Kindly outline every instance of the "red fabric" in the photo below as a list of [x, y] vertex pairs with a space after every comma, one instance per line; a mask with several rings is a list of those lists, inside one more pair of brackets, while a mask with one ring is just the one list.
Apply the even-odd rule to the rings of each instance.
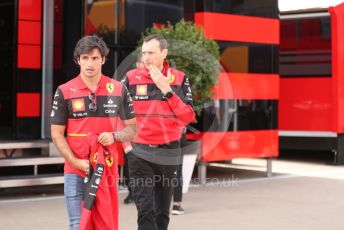
[[[92, 221], [91, 215], [91, 211], [87, 209], [83, 208], [82, 211], [82, 215], [80, 221], [79, 230], [93, 230], [94, 228]], [[82, 205], [84, 205], [83, 203]]]
[[[118, 117], [111, 118], [107, 117], [88, 117], [81, 119], [68, 119], [67, 132], [67, 140], [69, 145], [76, 157], [83, 159], [87, 159], [88, 147], [88, 141], [87, 137], [83, 136], [68, 136], [71, 134], [86, 134], [88, 137], [91, 133], [112, 132], [117, 131], [120, 126], [121, 128], [121, 123]], [[84, 97], [89, 95], [89, 91], [84, 91], [81, 89], [87, 89], [87, 87], [82, 80], [80, 76], [79, 76], [64, 84], [60, 87], [63, 93], [65, 99], [71, 99]], [[102, 76], [96, 94], [98, 96], [120, 96], [122, 93], [122, 84], [106, 76]], [[70, 173], [77, 174], [84, 178], [84, 172], [76, 169], [71, 165], [67, 162], [65, 162], [64, 171], [65, 174]], [[113, 92], [109, 92], [107, 88], [107, 84], [113, 84], [114, 88]]]
[[195, 120], [195, 114], [192, 107], [191, 106], [184, 103], [181, 98], [174, 94], [172, 98], [168, 99], [167, 101], [170, 107], [173, 111], [173, 112], [177, 117], [182, 126], [183, 127]]
[[[90, 162], [92, 163], [92, 167], [95, 168], [96, 164], [104, 164], [104, 171], [101, 179], [99, 185], [98, 189], [96, 193], [96, 197], [94, 205], [91, 211], [83, 208], [80, 223], [79, 230], [118, 230], [118, 196], [117, 189], [118, 173], [117, 169], [118, 165], [118, 158], [117, 153], [115, 150], [116, 147], [112, 145], [112, 146], [106, 149], [110, 150], [108, 155], [103, 155], [104, 148], [96, 139], [91, 142], [90, 150], [91, 150]], [[107, 160], [109, 157], [113, 157], [112, 165], [109, 164]]]
[[[137, 86], [146, 87], [146, 92], [143, 90], [142, 94], [136, 90], [136, 95], [133, 95], [133, 102], [138, 128], [138, 136], [131, 142], [145, 144], [162, 144], [175, 141], [181, 139], [181, 129], [196, 118], [192, 106], [183, 102], [176, 92], [171, 99], [165, 100], [136, 100], [134, 96], [147, 96], [147, 95], [155, 92], [147, 92], [147, 85], [154, 84], [146, 68], [139, 68], [129, 71], [127, 74], [128, 82], [129, 86]], [[173, 86], [183, 87], [183, 83], [185, 79], [185, 73], [170, 67], [167, 61], [165, 61], [162, 73], [166, 77], [169, 69], [174, 79], [169, 85]]]
[[121, 146], [118, 150], [118, 165], [120, 166], [124, 166], [125, 164], [125, 153], [123, 148], [122, 150]]

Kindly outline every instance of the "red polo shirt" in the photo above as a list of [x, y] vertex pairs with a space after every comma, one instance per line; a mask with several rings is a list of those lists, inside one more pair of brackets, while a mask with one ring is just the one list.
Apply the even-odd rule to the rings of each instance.
[[[66, 125], [67, 141], [75, 156], [81, 159], [88, 159], [89, 149], [88, 136], [102, 133], [103, 132], [115, 132], [120, 128], [119, 121], [131, 119], [135, 117], [132, 102], [129, 94], [125, 86], [119, 82], [108, 77], [102, 75], [99, 85], [93, 95], [79, 75], [70, 81], [58, 87], [54, 97], [51, 115], [51, 124], [58, 125]], [[64, 171], [66, 173], [74, 173], [84, 177], [84, 172], [74, 168], [66, 161]], [[92, 111], [93, 104], [96, 104], [96, 110]]]
[[193, 110], [191, 89], [187, 78], [183, 72], [170, 67], [166, 60], [164, 63], [163, 75], [167, 77], [167, 71], [171, 72], [169, 83], [174, 94], [171, 98], [165, 98], [160, 90], [151, 78], [146, 68], [140, 68], [129, 71], [126, 76], [122, 81], [127, 87], [132, 97], [137, 120], [138, 130], [138, 136], [131, 142], [142, 144], [163, 144], [175, 141], [181, 139], [182, 128], [195, 119], [195, 114]]

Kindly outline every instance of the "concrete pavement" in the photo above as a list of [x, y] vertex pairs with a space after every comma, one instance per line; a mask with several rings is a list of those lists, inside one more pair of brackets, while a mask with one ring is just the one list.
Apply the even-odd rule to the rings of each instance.
[[[327, 165], [323, 163], [310, 163], [281, 160], [274, 160], [273, 165], [274, 176], [270, 178], [265, 178], [265, 161], [257, 159], [235, 159], [231, 165], [221, 164], [215, 164], [209, 167], [208, 174], [208, 185], [200, 187], [194, 185], [184, 197], [183, 207], [186, 213], [181, 216], [171, 216], [170, 230], [187, 229], [207, 230], [236, 229], [244, 230], [257, 229], [267, 230], [272, 229], [303, 229], [344, 229], [341, 219], [344, 206], [343, 192], [344, 188], [344, 167]], [[8, 230], [59, 229], [68, 229], [68, 222], [61, 186], [51, 190], [43, 196], [39, 194], [32, 195], [26, 194], [11, 196], [10, 194], [0, 195], [0, 229]], [[134, 205], [124, 205], [121, 201], [120, 206], [120, 229], [136, 229], [136, 210]], [[121, 192], [120, 201], [124, 199], [126, 193]]]

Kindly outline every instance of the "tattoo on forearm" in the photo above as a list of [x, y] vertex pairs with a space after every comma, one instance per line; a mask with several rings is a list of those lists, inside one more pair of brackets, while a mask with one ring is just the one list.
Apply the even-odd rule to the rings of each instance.
[[137, 129], [136, 125], [132, 124], [134, 125], [128, 125], [123, 128], [120, 132], [116, 132], [115, 134], [115, 138], [117, 141], [124, 142], [130, 141], [135, 137], [137, 133]]

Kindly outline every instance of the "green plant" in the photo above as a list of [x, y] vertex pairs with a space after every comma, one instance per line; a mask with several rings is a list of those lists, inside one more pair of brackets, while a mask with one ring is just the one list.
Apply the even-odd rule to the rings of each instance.
[[[168, 23], [166, 26], [159, 28], [152, 27], [147, 29], [144, 34], [146, 36], [152, 34], [159, 34], [163, 36], [167, 39], [169, 44], [167, 60], [171, 63], [171, 65], [184, 72], [189, 79], [193, 95], [195, 112], [199, 115], [203, 107], [204, 103], [208, 102], [211, 98], [211, 89], [216, 83], [218, 78], [218, 74], [220, 70], [219, 58], [220, 56], [219, 47], [216, 41], [206, 39], [202, 28], [197, 26], [192, 22], [186, 21], [183, 19], [174, 25]], [[140, 44], [142, 44], [142, 40], [141, 38]]]

